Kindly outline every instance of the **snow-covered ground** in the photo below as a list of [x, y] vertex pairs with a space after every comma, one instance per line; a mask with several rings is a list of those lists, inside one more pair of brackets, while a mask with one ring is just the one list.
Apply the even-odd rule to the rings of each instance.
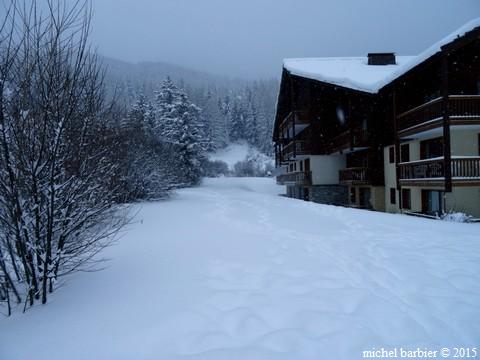
[[260, 167], [264, 169], [269, 164], [273, 167], [274, 162], [273, 159], [260, 152], [259, 150], [245, 142], [230, 143], [226, 148], [219, 150], [213, 153], [209, 154], [209, 159], [212, 161], [221, 161], [225, 162], [229, 166], [229, 170], [233, 170], [236, 163], [248, 160], [255, 161]]
[[228, 164], [230, 170], [233, 170], [234, 165], [238, 162], [246, 160], [248, 154], [250, 149], [249, 145], [245, 143], [234, 143], [227, 146], [227, 147], [209, 155], [209, 159], [213, 161], [222, 161]]
[[451, 223], [308, 203], [276, 196], [282, 190], [270, 179], [207, 179], [201, 187], [181, 190], [171, 201], [143, 204], [138, 210], [137, 221], [116, 245], [105, 252], [110, 261], [106, 270], [96, 273], [76, 274], [55, 294], [51, 303], [8, 318], [0, 318], [0, 360], [83, 360], [87, 359], [120, 360], [196, 359], [241, 360], [361, 359], [363, 350], [399, 347], [407, 348], [426, 347], [433, 350], [450, 346], [480, 346], [480, 225]]

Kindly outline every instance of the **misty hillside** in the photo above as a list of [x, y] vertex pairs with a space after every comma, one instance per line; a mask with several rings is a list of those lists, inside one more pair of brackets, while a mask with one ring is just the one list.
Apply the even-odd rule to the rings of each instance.
[[209, 88], [213, 87], [232, 90], [237, 90], [247, 85], [249, 81], [237, 78], [231, 78], [219, 75], [203, 72], [164, 62], [145, 62], [133, 63], [115, 59], [109, 57], [101, 56], [101, 61], [107, 70], [106, 77], [106, 81], [109, 92], [117, 88], [117, 93], [125, 91], [129, 96], [123, 100], [127, 100], [127, 104], [131, 104], [132, 100], [132, 92], [136, 92], [140, 89], [148, 98], [153, 95], [154, 88], [164, 80], [168, 76], [176, 83], [188, 91], [191, 88]]
[[106, 71], [105, 83], [108, 96], [115, 97], [117, 103], [127, 111], [131, 111], [141, 106], [151, 107], [154, 114], [157, 110], [158, 98], [165, 81], [170, 78], [172, 83], [168, 86], [174, 86], [187, 95], [193, 105], [198, 107], [198, 119], [202, 132], [210, 145], [209, 149], [221, 149], [234, 142], [246, 142], [255, 148], [268, 155], [272, 154], [271, 134], [273, 126], [279, 83], [278, 79], [260, 79], [255, 81], [221, 76], [193, 70], [183, 67], [162, 62], [152, 62], [130, 63], [109, 58], [103, 56], [101, 59]]

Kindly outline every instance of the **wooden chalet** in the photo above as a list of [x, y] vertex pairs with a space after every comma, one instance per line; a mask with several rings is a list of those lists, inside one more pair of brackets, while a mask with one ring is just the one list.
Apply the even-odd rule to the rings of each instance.
[[284, 64], [273, 136], [278, 172], [277, 183], [286, 185], [287, 196], [329, 204], [360, 207], [382, 211], [436, 214], [452, 211], [464, 212], [480, 218], [480, 18], [470, 22], [417, 56], [397, 56], [393, 53], [371, 53], [366, 57], [348, 58], [286, 59]]

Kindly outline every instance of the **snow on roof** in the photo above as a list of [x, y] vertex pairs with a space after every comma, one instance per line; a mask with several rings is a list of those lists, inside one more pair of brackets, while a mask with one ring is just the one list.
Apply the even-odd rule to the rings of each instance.
[[409, 62], [414, 57], [404, 56], [396, 56], [397, 65], [368, 65], [368, 61], [367, 57], [322, 58], [290, 59], [284, 60], [284, 68], [294, 75], [329, 83], [353, 89], [372, 93], [376, 92], [383, 86], [384, 80], [393, 74], [403, 65]]
[[294, 75], [337, 85], [353, 89], [371, 93], [375, 93], [391, 82], [439, 52], [443, 46], [448, 44], [472, 30], [480, 26], [480, 17], [467, 23], [463, 26], [430, 47], [417, 56], [396, 56], [397, 65], [368, 65], [367, 57], [318, 58], [284, 59], [284, 68]]

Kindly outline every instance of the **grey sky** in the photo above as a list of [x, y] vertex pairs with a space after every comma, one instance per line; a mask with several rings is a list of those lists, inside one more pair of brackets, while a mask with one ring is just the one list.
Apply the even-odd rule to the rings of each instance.
[[95, 10], [93, 41], [104, 55], [128, 61], [164, 61], [214, 73], [245, 77], [260, 77], [279, 76], [282, 58], [288, 57], [349, 56], [364, 55], [370, 51], [393, 51], [405, 55], [416, 54], [469, 20], [480, 16], [480, 0], [236, 0], [93, 0]]

